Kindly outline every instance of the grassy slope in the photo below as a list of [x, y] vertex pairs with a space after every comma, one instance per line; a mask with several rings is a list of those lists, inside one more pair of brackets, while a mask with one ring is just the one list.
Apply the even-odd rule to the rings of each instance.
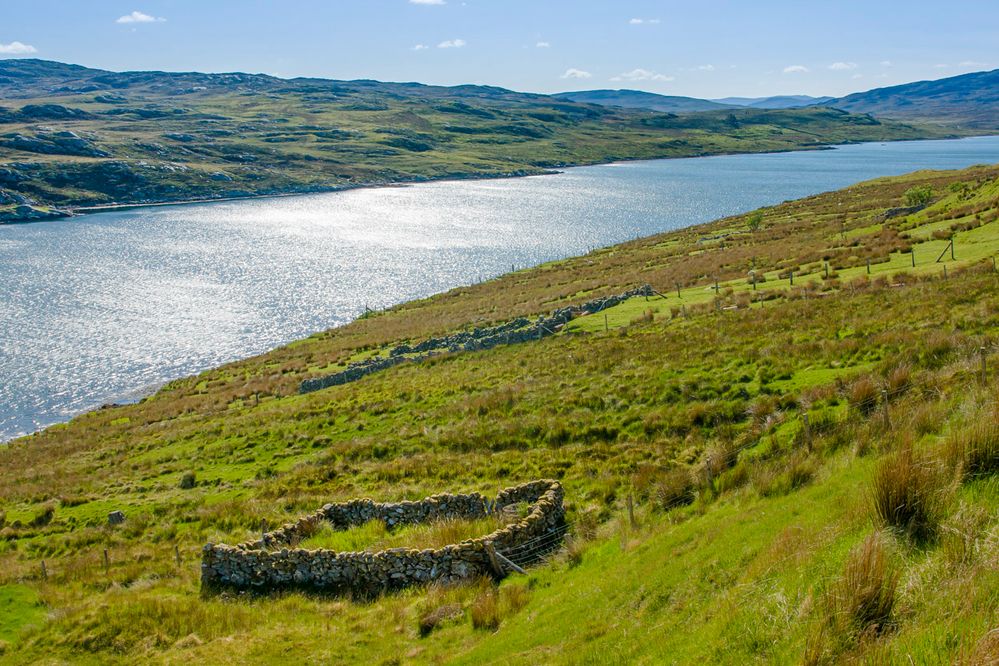
[[[0, 68], [25, 67], [9, 82], [0, 75], [0, 95], [9, 95], [8, 109], [0, 109], [0, 168], [13, 170], [13, 175], [0, 172], [0, 188], [28, 196], [38, 203], [71, 207], [324, 190], [368, 184], [540, 172], [549, 167], [632, 159], [805, 149], [846, 142], [914, 139], [954, 135], [950, 130], [911, 126], [828, 109], [773, 111], [745, 109], [730, 111], [681, 115], [609, 108], [484, 87], [441, 88], [417, 85], [243, 76], [236, 81], [202, 74], [102, 73], [96, 70], [61, 70], [58, 63], [7, 62]], [[47, 137], [61, 130], [73, 131], [109, 157], [87, 157], [31, 152], [9, 145], [10, 136]], [[86, 114], [77, 119], [22, 118], [25, 107], [54, 104]]]
[[[919, 544], [899, 534], [889, 538], [891, 557], [903, 573], [892, 631], [860, 640], [826, 628], [826, 607], [850, 549], [873, 529], [868, 494], [875, 461], [908, 441], [937, 460], [940, 442], [989, 416], [997, 397], [994, 369], [987, 386], [976, 381], [979, 347], [993, 348], [999, 331], [999, 284], [989, 259], [999, 253], [999, 166], [952, 173], [926, 172], [868, 183], [764, 210], [760, 231], [746, 232], [746, 216], [640, 240], [405, 305], [258, 357], [175, 382], [141, 404], [94, 412], [0, 450], [0, 498], [7, 516], [0, 543], [0, 580], [15, 600], [5, 631], [11, 661], [260, 660], [508, 663], [638, 661], [799, 661], [809, 645], [829, 659], [860, 658], [933, 662], [971, 658], [996, 620], [999, 595], [999, 485], [994, 475], [947, 483], [940, 537]], [[559, 477], [567, 487], [575, 543], [567, 554], [494, 592], [489, 586], [409, 592], [362, 604], [293, 594], [271, 599], [199, 599], [197, 553], [204, 540], [234, 541], [335, 498], [414, 498], [440, 491], [483, 490], [541, 476]], [[628, 301], [602, 316], [575, 321], [574, 332], [530, 344], [398, 367], [353, 384], [303, 396], [294, 393], [301, 378], [394, 342], [538, 311], [643, 282], [681, 296]], [[891, 395], [891, 426], [847, 403], [855, 377], [885, 381], [901, 366], [910, 378]], [[931, 184], [939, 200], [924, 212], [878, 224], [875, 217], [916, 184]], [[695, 476], [695, 503], [668, 511], [663, 505], [674, 468]], [[453, 603], [462, 614], [421, 639], [418, 619]], [[957, 251], [946, 281], [935, 258], [953, 226]], [[106, 512], [121, 508], [130, 518], [121, 530], [104, 528]], [[639, 527], [622, 518], [625, 495], [637, 498]], [[807, 410], [816, 433], [811, 451], [805, 446], [801, 416]], [[768, 280], [754, 293], [745, 276], [753, 263]], [[179, 480], [188, 469], [197, 473], [197, 487], [181, 491]], [[51, 610], [47, 621], [38, 620], [34, 594]], [[900, 251], [915, 248], [916, 270]], [[106, 547], [112, 562], [106, 575], [101, 558]], [[40, 580], [40, 560], [45, 559], [50, 578]]]

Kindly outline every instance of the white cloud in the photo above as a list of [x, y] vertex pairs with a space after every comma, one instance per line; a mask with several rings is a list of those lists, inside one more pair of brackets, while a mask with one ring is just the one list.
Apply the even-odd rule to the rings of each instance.
[[409, 0], [410, 4], [421, 5], [437, 5], [437, 6], [446, 4], [445, 0]]
[[632, 18], [629, 20], [629, 24], [633, 25], [652, 24], [659, 24], [661, 21], [657, 18]]
[[983, 68], [989, 66], [985, 63], [976, 61], [972, 61], [963, 61], [958, 64], [959, 67]]
[[880, 62], [880, 65], [884, 67], [892, 67], [893, 65], [892, 61], [888, 60], [884, 60]]
[[835, 71], [844, 71], [856, 69], [859, 66], [853, 62], [839, 62], [835, 62], [828, 66], [828, 69]]
[[783, 73], [787, 74], [796, 73], [805, 73], [809, 72], [808, 68], [804, 66], [800, 65], [791, 65], [783, 68]]
[[442, 42], [437, 45], [438, 48], [461, 48], [466, 46], [467, 42], [462, 39], [454, 39], [452, 40], [447, 40]]
[[575, 68], [569, 68], [562, 74], [560, 78], [565, 79], [587, 79], [592, 78], [592, 74], [589, 72]]
[[702, 71], [715, 71], [716, 67], [714, 65], [710, 64], [704, 64], [706, 65], [701, 65], [696, 68], [697, 70]]
[[552, 45], [548, 42], [544, 41], [540, 41], [536, 43], [536, 48], [548, 48]]
[[37, 50], [34, 46], [17, 41], [14, 41], [8, 44], [0, 43], [0, 54], [16, 55], [37, 53]]
[[855, 74], [850, 78], [857, 80], [855, 79], [859, 79], [863, 78], [863, 75], [858, 73], [859, 74]]
[[939, 69], [945, 69], [950, 67], [950, 65], [948, 64], [943, 63], [939, 63], [934, 65], [934, 68]]
[[124, 24], [145, 23], [162, 22], [166, 20], [165, 18], [152, 16], [139, 11], [134, 11], [129, 14], [119, 17], [115, 23]]
[[426, 45], [422, 44], [417, 44], [412, 47], [412, 50], [417, 51], [424, 50], [428, 48]]
[[671, 81], [675, 78], [644, 69], [639, 68], [630, 71], [611, 78], [612, 81]]

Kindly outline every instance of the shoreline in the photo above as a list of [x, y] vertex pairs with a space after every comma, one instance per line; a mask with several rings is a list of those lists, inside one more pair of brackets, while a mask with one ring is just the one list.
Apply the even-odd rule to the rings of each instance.
[[812, 145], [783, 150], [739, 151], [722, 151], [682, 156], [621, 158], [605, 161], [582, 162], [561, 164], [550, 167], [538, 167], [537, 171], [519, 170], [497, 174], [459, 174], [436, 177], [423, 177], [387, 182], [370, 182], [307, 190], [251, 194], [235, 196], [180, 199], [164, 201], [102, 204], [94, 206], [70, 206], [52, 209], [67, 213], [44, 219], [29, 219], [0, 222], [0, 226], [26, 224], [67, 219], [78, 216], [135, 209], [231, 202], [337, 193], [363, 189], [406, 187], [419, 184], [495, 180], [559, 174], [565, 169], [619, 164], [745, 155], [767, 155], [834, 150], [846, 146], [888, 143], [908, 143], [928, 141], [957, 141], [965, 139], [999, 136], [999, 132], [983, 134], [957, 135], [942, 138], [896, 139], [881, 141], [862, 141]]

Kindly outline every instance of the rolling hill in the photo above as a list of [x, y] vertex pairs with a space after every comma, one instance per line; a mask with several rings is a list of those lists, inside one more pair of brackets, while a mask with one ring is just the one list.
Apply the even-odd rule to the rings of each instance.
[[870, 90], [827, 101], [823, 104], [855, 113], [868, 113], [877, 117], [917, 122], [926, 122], [977, 129], [999, 129], [999, 70], [966, 74], [935, 80], [924, 81]]
[[0, 223], [57, 215], [65, 209], [300, 192], [329, 191], [348, 187], [449, 178], [474, 178], [534, 174], [563, 166], [624, 160], [815, 148], [834, 143], [943, 137], [954, 133], [824, 109], [767, 110], [741, 109], [681, 114], [603, 106], [485, 86], [444, 87], [362, 80], [283, 79], [257, 74], [227, 73], [112, 72], [40, 60], [0, 60]]
[[[0, 659], [5, 663], [313, 663], [418, 664], [745, 663], [995, 663], [999, 604], [999, 287], [999, 165], [954, 172], [923, 172], [881, 179], [524, 270], [375, 313], [271, 352], [172, 382], [139, 404], [108, 406], [0, 448]], [[540, 478], [558, 479], [565, 491], [569, 536], [547, 560], [498, 582], [489, 578], [352, 599], [304, 589], [260, 594], [215, 593], [200, 586], [202, 546], [258, 539], [263, 525], [290, 524], [327, 503], [365, 496], [382, 501], [412, 500], [443, 492], [484, 492]], [[301, 395], [300, 383], [438, 336], [467, 334], [649, 283], [657, 290], [576, 318], [542, 338], [402, 362], [352, 382]], [[439, 523], [422, 532], [374, 521], [347, 531], [316, 532], [304, 546], [359, 551], [450, 544], [496, 525]], [[912, 191], [929, 193], [927, 207], [896, 214]]]

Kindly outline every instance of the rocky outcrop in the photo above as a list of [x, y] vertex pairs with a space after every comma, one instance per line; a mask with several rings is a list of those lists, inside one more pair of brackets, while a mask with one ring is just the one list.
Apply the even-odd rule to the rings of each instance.
[[0, 140], [0, 146], [34, 153], [91, 157], [108, 157], [109, 153], [97, 147], [89, 140], [72, 131], [65, 130], [51, 132], [41, 131], [32, 136], [16, 133], [5, 134]]
[[[449, 585], [482, 576], [501, 577], [505, 572], [501, 563], [493, 559], [491, 550], [523, 567], [536, 562], [560, 546], [566, 529], [562, 485], [554, 480], [540, 480], [502, 490], [492, 502], [477, 493], [465, 495], [436, 495], [417, 502], [377, 503], [370, 500], [358, 500], [337, 504], [328, 504], [317, 512], [262, 536], [261, 540], [232, 546], [208, 543], [203, 549], [202, 582], [203, 590], [242, 589], [266, 591], [295, 588], [368, 598], [386, 591], [435, 582]], [[391, 526], [449, 519], [472, 519], [503, 511], [522, 502], [530, 504], [527, 515], [485, 536], [434, 549], [396, 548], [378, 552], [344, 552], [295, 548], [296, 544], [327, 522], [336, 529], [344, 529], [378, 519]]]
[[[57, 209], [44, 209], [25, 204], [22, 204], [6, 210], [0, 209], [0, 224], [6, 224], [47, 220], [62, 218], [72, 216], [69, 212]], [[4, 198], [4, 193], [0, 190], [0, 204]]]
[[403, 344], [390, 349], [388, 357], [377, 357], [353, 363], [341, 372], [305, 380], [300, 384], [299, 393], [308, 393], [356, 381], [368, 375], [408, 361], [422, 361], [442, 353], [454, 353], [489, 349], [501, 345], [523, 343], [552, 335], [575, 317], [599, 312], [636, 296], [651, 296], [655, 293], [649, 284], [620, 294], [594, 299], [579, 306], [561, 308], [532, 322], [526, 318], [519, 318], [495, 327], [465, 331], [438, 338], [430, 338], [416, 345]]

